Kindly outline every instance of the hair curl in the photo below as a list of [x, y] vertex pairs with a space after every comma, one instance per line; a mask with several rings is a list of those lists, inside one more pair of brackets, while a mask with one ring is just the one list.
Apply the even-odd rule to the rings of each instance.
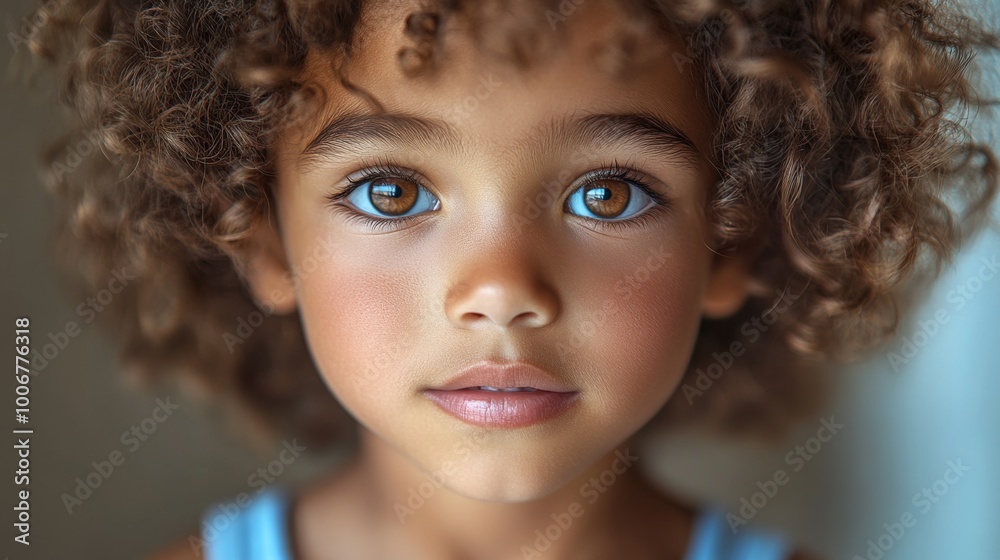
[[[629, 61], [642, 56], [643, 33], [678, 32], [688, 47], [664, 62], [704, 75], [702, 86], [718, 121], [713, 147], [720, 177], [707, 208], [720, 254], [755, 251], [752, 298], [735, 318], [704, 322], [684, 385], [693, 388], [712, 366], [729, 370], [703, 398], [675, 397], [666, 407], [664, 418], [699, 416], [724, 429], [770, 431], [812, 408], [815, 374], [806, 371], [824, 359], [857, 353], [890, 336], [896, 327], [900, 283], [925, 263], [940, 265], [962, 236], [961, 223], [982, 220], [998, 186], [998, 169], [993, 151], [969, 132], [970, 116], [990, 105], [977, 94], [974, 54], [998, 48], [998, 37], [958, 7], [924, 0], [773, 0], [711, 1], [622, 0], [635, 25], [609, 42], [600, 58], [612, 72], [627, 72]], [[34, 54], [58, 66], [63, 100], [76, 118], [74, 132], [54, 145], [46, 158], [46, 182], [65, 205], [61, 242], [80, 261], [92, 285], [104, 285], [112, 271], [128, 266], [137, 274], [105, 316], [114, 318], [127, 370], [146, 380], [178, 372], [208, 393], [228, 396], [264, 428], [294, 432], [316, 445], [335, 439], [346, 418], [310, 362], [297, 316], [272, 316], [254, 303], [240, 276], [249, 237], [267, 216], [274, 173], [267, 146], [315, 101], [315, 90], [297, 79], [310, 49], [335, 49], [350, 56], [354, 30], [368, 3], [342, 0], [216, 0], [212, 1], [50, 0], [37, 7], [27, 42]], [[483, 48], [517, 65], [527, 65], [554, 42], [549, 23], [561, 16], [557, 0], [469, 2], [442, 0], [423, 4], [401, 28], [413, 44], [399, 53], [399, 63], [414, 77], [434, 71], [444, 18], [466, 17]], [[256, 312], [267, 317], [247, 340], [228, 345], [223, 339]], [[97, 148], [77, 168], [67, 169], [60, 156], [83, 140]], [[757, 318], [771, 327], [759, 345], [747, 339], [747, 324]], [[794, 294], [795, 303], [772, 313], [777, 293]], [[735, 341], [744, 341], [744, 357], [723, 359]]]

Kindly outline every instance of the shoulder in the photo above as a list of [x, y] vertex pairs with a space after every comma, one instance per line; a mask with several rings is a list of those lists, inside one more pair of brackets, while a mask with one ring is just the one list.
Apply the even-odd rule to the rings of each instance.
[[264, 558], [280, 560], [288, 557], [287, 496], [284, 488], [272, 487], [252, 498], [242, 493], [235, 500], [221, 501], [209, 505], [202, 512], [200, 528], [192, 531], [150, 556], [145, 560], [181, 560], [211, 558], [237, 558], [249, 560], [248, 552], [254, 551], [253, 558]]
[[692, 560], [724, 559], [731, 560], [821, 560], [813, 552], [793, 547], [787, 536], [764, 527], [747, 527], [733, 526], [727, 521], [725, 512], [719, 509], [708, 508], [700, 513], [692, 533], [691, 549], [685, 559]]

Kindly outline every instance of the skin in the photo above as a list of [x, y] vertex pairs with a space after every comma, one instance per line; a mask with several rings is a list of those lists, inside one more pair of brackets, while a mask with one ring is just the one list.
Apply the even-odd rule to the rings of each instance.
[[[304, 170], [302, 152], [326, 123], [341, 115], [374, 115], [373, 108], [339, 84], [332, 70], [337, 54], [310, 52], [304, 76], [327, 94], [321, 114], [300, 129], [288, 131], [273, 148], [277, 164], [273, 220], [257, 230], [248, 280], [256, 297], [284, 314], [299, 310], [313, 358], [331, 391], [360, 424], [362, 450], [347, 468], [299, 493], [294, 506], [293, 539], [297, 558], [330, 558], [330, 550], [349, 558], [519, 559], [557, 515], [579, 502], [584, 512], [544, 553], [545, 558], [681, 558], [687, 548], [693, 513], [649, 484], [641, 473], [641, 457], [590, 503], [582, 490], [616, 464], [616, 452], [637, 454], [630, 439], [672, 396], [689, 361], [701, 317], [724, 317], [736, 311], [747, 297], [747, 262], [713, 254], [704, 210], [707, 194], [717, 176], [708, 158], [713, 120], [692, 79], [661, 55], [626, 78], [606, 73], [594, 63], [593, 49], [621, 28], [623, 20], [609, 3], [585, 3], [564, 23], [566, 35], [552, 58], [524, 71], [483, 54], [456, 19], [445, 29], [444, 62], [434, 79], [406, 78], [395, 55], [408, 42], [400, 30], [416, 2], [399, 2], [367, 12], [355, 36], [359, 47], [343, 67], [352, 83], [375, 96], [388, 113], [442, 119], [457, 133], [457, 143], [356, 144], [353, 153], [330, 153]], [[422, 389], [445, 382], [465, 366], [489, 358], [529, 361], [580, 391], [579, 402], [555, 419], [519, 429], [481, 429], [449, 416], [420, 393]], [[440, 206], [390, 230], [373, 229], [327, 199], [378, 157], [415, 172]], [[669, 205], [647, 210], [644, 222], [612, 229], [566, 210], [565, 201], [586, 182], [583, 177], [616, 161], [640, 172]], [[539, 130], [553, 119], [583, 114], [650, 114], [672, 124], [692, 141], [698, 157], [683, 160], [625, 140], [599, 144], [546, 140]], [[445, 473], [430, 499], [404, 516], [399, 508], [430, 475]], [[678, 37], [665, 37], [649, 47], [668, 53], [684, 46]], [[551, 202], [527, 209], [548, 186]], [[640, 197], [626, 182], [613, 185]], [[498, 85], [484, 95], [483, 79]]]

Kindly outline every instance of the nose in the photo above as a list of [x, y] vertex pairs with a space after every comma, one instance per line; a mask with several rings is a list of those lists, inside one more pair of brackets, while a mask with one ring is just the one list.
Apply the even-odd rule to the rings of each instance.
[[530, 258], [508, 247], [502, 256], [495, 251], [480, 251], [478, 258], [471, 259], [458, 280], [446, 294], [445, 308], [448, 319], [457, 327], [469, 329], [487, 328], [494, 326], [506, 328], [541, 327], [553, 322], [559, 313], [559, 299], [553, 288], [542, 278], [539, 269], [530, 262]]

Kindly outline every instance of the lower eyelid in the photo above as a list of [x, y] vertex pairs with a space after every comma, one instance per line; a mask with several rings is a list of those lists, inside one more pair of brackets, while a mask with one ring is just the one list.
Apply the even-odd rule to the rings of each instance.
[[426, 213], [412, 215], [395, 218], [383, 218], [367, 214], [343, 205], [336, 205], [335, 210], [344, 214], [349, 222], [359, 222], [365, 227], [381, 231], [392, 231], [399, 228], [413, 220], [423, 217]]
[[604, 230], [612, 229], [618, 231], [635, 228], [637, 229], [645, 226], [650, 225], [650, 221], [656, 218], [656, 213], [664, 211], [667, 209], [664, 204], [655, 203], [648, 207], [641, 213], [630, 218], [619, 220], [602, 220], [575, 215], [574, 216], [597, 226], [597, 229]]

